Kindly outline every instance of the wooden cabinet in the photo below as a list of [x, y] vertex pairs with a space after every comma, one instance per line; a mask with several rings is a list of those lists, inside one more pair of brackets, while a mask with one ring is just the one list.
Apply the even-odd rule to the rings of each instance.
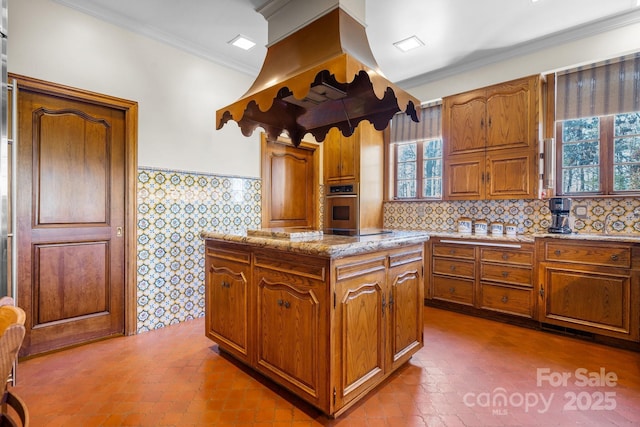
[[343, 136], [337, 128], [331, 129], [323, 143], [324, 149], [324, 175], [326, 184], [337, 184], [346, 181], [357, 181], [359, 176], [359, 144], [362, 132], [358, 127], [352, 136], [348, 137]]
[[250, 266], [250, 258], [246, 252], [228, 249], [213, 250], [207, 247], [206, 251], [205, 262], [206, 279], [205, 306], [210, 308], [205, 312], [206, 336], [215, 341], [223, 344], [228, 351], [241, 360], [248, 363], [251, 344], [249, 340], [250, 308], [249, 302]]
[[328, 397], [321, 391], [326, 388], [327, 378], [317, 367], [326, 364], [327, 347], [326, 296], [327, 289], [325, 281], [327, 266], [326, 260], [300, 255], [273, 253], [259, 251], [254, 253], [254, 285], [256, 293], [256, 368], [264, 374], [284, 384], [298, 395], [318, 406], [324, 407], [328, 405]]
[[429, 296], [433, 300], [444, 301], [487, 311], [529, 318], [535, 318], [536, 300], [534, 296], [534, 245], [530, 243], [516, 243], [476, 240], [442, 239], [436, 238], [431, 241], [432, 264]]
[[443, 145], [444, 149], [443, 198], [450, 200], [532, 198], [537, 195], [537, 169], [541, 82], [539, 76], [533, 76], [444, 98], [443, 103]]
[[568, 241], [564, 239], [545, 238], [539, 240], [537, 250], [541, 254], [539, 296], [540, 303], [539, 320], [544, 323], [635, 342], [640, 340], [640, 297], [639, 264], [640, 248], [634, 244], [585, 241]]
[[393, 371], [404, 363], [418, 350], [423, 347], [423, 322], [424, 294], [423, 265], [424, 245], [392, 251], [388, 257], [389, 266], [387, 276], [387, 283], [389, 291], [389, 296], [387, 301], [389, 314], [387, 327], [389, 332], [387, 336], [387, 343], [390, 348], [387, 352], [388, 356], [387, 364]]
[[383, 224], [384, 179], [384, 149], [383, 132], [377, 130], [366, 120], [360, 123], [351, 137], [344, 137], [337, 128], [331, 129], [323, 143], [323, 180], [327, 192], [330, 185], [353, 184], [357, 193], [357, 208], [359, 229], [382, 228]]
[[336, 406], [341, 407], [354, 400], [381, 381], [385, 373], [385, 332], [387, 286], [386, 281], [386, 257], [381, 255], [376, 257], [368, 256], [338, 261], [334, 269], [336, 288], [336, 308], [335, 313], [336, 325], [343, 339], [335, 342], [334, 364], [337, 367], [334, 380], [336, 384]]
[[337, 350], [334, 355], [336, 394], [336, 407], [343, 407], [364, 394], [405, 362], [423, 346], [423, 306], [424, 302], [422, 271], [423, 259], [423, 245], [417, 245], [385, 253], [348, 258], [337, 261], [334, 269], [336, 288], [336, 325], [343, 339], [335, 342]]
[[536, 310], [536, 301], [533, 289], [534, 264], [534, 248], [532, 243], [515, 248], [502, 248], [480, 247], [480, 265], [478, 306], [483, 309], [530, 318], [534, 318]]
[[432, 278], [431, 283], [432, 289], [431, 293], [433, 298], [451, 302], [474, 306], [474, 299], [475, 279], [476, 275], [475, 270], [476, 248], [471, 246], [464, 246], [454, 243], [445, 243], [438, 241], [434, 241], [432, 245]]
[[414, 244], [355, 255], [335, 258], [319, 255], [309, 255], [220, 240], [206, 239], [206, 335], [217, 343], [222, 349], [329, 415], [335, 416], [345, 411], [395, 371], [423, 346], [423, 316], [424, 294], [423, 265], [424, 243]]

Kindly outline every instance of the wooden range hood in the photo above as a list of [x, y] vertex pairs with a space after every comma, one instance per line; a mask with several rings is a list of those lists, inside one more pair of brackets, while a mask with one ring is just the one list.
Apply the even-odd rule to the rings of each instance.
[[323, 141], [330, 128], [338, 127], [344, 136], [351, 136], [360, 121], [369, 120], [377, 130], [385, 129], [394, 114], [403, 111], [418, 123], [420, 101], [386, 79], [379, 70], [370, 48], [364, 27], [341, 8], [337, 7], [269, 47], [261, 71], [253, 84], [240, 100], [216, 112], [217, 130], [230, 120], [237, 121], [244, 136], [250, 136], [257, 127], [262, 127], [270, 139], [275, 140], [285, 130], [296, 147], [307, 132], [311, 133], [318, 142]]

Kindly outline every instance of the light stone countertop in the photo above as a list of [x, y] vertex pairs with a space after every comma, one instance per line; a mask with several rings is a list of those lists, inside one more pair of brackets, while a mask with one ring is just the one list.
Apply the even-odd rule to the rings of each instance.
[[249, 230], [243, 233], [225, 233], [203, 232], [199, 235], [203, 239], [210, 239], [247, 244], [259, 247], [268, 247], [284, 251], [337, 258], [388, 249], [425, 242], [432, 237], [447, 238], [470, 241], [479, 240], [500, 243], [534, 243], [536, 238], [553, 238], [569, 240], [584, 240], [598, 242], [640, 243], [640, 233], [634, 234], [610, 233], [611, 234], [585, 233], [559, 234], [549, 233], [518, 234], [514, 236], [501, 235], [497, 236], [490, 233], [483, 235], [465, 233], [434, 231], [403, 231], [398, 230], [385, 233], [359, 236], [349, 236], [325, 234], [318, 230], [295, 229], [279, 229]]
[[617, 233], [613, 232], [608, 234], [598, 233], [574, 233], [568, 234], [544, 233], [518, 234], [514, 236], [508, 236], [505, 234], [497, 236], [490, 233], [482, 235], [466, 233], [448, 232], [424, 231], [432, 237], [449, 238], [472, 240], [483, 240], [501, 242], [510, 242], [533, 243], [536, 238], [555, 238], [569, 240], [582, 240], [606, 242], [640, 243], [640, 233], [634, 234]]
[[390, 249], [415, 244], [423, 243], [429, 240], [429, 234], [421, 231], [393, 231], [381, 234], [358, 236], [331, 235], [313, 231], [308, 233], [295, 231], [289, 235], [279, 229], [264, 229], [259, 232], [229, 233], [202, 232], [199, 236], [203, 239], [211, 239], [246, 244], [258, 247], [267, 247], [283, 251], [336, 258]]

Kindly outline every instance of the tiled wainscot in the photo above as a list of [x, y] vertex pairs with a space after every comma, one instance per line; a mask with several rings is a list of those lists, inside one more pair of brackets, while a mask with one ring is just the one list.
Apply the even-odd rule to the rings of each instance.
[[140, 168], [138, 172], [137, 203], [137, 332], [144, 332], [187, 320], [204, 316], [204, 245], [199, 236], [202, 231], [219, 232], [235, 232], [261, 227], [261, 184], [260, 179], [200, 174], [189, 172]]

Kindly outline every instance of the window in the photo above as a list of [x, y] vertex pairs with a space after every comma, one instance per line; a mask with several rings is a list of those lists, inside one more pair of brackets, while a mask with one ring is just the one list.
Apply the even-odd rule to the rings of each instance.
[[621, 59], [566, 72], [557, 76], [556, 116], [556, 139], [558, 143], [558, 180], [557, 193], [563, 195], [593, 195], [640, 194], [640, 52]]
[[442, 149], [441, 126], [441, 104], [423, 106], [420, 123], [413, 122], [404, 114], [397, 114], [392, 121], [391, 140], [391, 156], [393, 160], [392, 175], [395, 199], [430, 199], [441, 198], [442, 190]]

